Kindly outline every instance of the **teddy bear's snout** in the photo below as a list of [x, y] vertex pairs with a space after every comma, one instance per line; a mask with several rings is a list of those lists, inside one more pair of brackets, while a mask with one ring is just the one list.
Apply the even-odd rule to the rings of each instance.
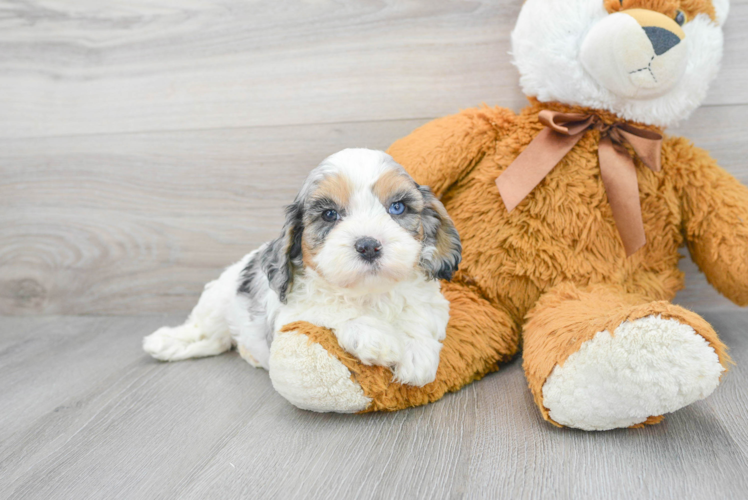
[[597, 82], [608, 90], [622, 97], [629, 98], [653, 98], [668, 92], [681, 78], [685, 70], [687, 59], [687, 48], [685, 42], [685, 33], [677, 21], [660, 13], [644, 9], [630, 9], [608, 15], [592, 28], [582, 44], [580, 56], [583, 67]]
[[676, 20], [668, 17], [661, 13], [645, 9], [630, 9], [619, 12], [637, 21], [637, 23], [645, 33], [651, 44], [656, 56], [661, 56], [677, 45], [685, 38], [685, 34], [683, 30]]

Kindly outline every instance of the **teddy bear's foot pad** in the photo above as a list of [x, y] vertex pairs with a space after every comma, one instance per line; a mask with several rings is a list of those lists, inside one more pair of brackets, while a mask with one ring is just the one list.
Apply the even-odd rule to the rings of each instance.
[[365, 396], [361, 386], [351, 378], [351, 372], [340, 361], [330, 354], [319, 344], [310, 341], [307, 335], [291, 331], [278, 333], [272, 344], [269, 362], [270, 366], [269, 375], [276, 391], [298, 408], [319, 412], [355, 413], [366, 409], [372, 400]]
[[714, 391], [724, 370], [715, 351], [703, 337], [695, 332], [693, 328], [674, 319], [666, 319], [659, 316], [648, 316], [632, 321], [627, 321], [619, 325], [612, 334], [607, 331], [599, 332], [576, 352], [569, 356], [562, 366], [557, 365], [543, 386], [544, 405], [553, 421], [566, 426], [588, 430], [604, 430], [629, 427], [645, 422], [650, 417], [672, 412], [706, 397]]

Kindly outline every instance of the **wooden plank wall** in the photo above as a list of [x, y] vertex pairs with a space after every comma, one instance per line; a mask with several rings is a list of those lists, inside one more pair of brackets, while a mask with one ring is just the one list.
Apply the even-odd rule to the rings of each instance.
[[[483, 103], [519, 109], [525, 104], [509, 54], [509, 35], [522, 0], [465, 1], [281, 0], [116, 0], [110, 1], [0, 0], [0, 314], [127, 314], [185, 310], [192, 306], [204, 283], [216, 276], [220, 269], [279, 231], [283, 204], [289, 202], [306, 173], [326, 155], [349, 145], [381, 148], [430, 119]], [[724, 167], [748, 184], [746, 125], [742, 120], [748, 113], [748, 30], [748, 0], [734, 0], [726, 29], [726, 52], [720, 79], [713, 85], [705, 106], [673, 133], [686, 135], [711, 151]], [[733, 307], [709, 287], [689, 262], [684, 263], [690, 287], [678, 300], [692, 307], [720, 309]]]

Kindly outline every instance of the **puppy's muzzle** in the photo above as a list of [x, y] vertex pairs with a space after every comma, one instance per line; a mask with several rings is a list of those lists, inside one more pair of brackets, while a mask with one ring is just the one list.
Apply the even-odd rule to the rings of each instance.
[[368, 262], [372, 262], [381, 257], [381, 253], [382, 244], [376, 239], [369, 237], [365, 237], [356, 241], [354, 246], [356, 251], [362, 259]]

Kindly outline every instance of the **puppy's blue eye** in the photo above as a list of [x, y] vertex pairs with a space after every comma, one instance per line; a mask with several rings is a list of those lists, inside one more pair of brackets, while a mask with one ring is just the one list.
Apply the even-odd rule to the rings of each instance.
[[338, 212], [334, 210], [330, 209], [331, 210], [327, 210], [322, 213], [322, 219], [327, 222], [333, 222], [337, 220], [338, 220], [339, 216]]
[[398, 215], [402, 214], [405, 210], [405, 205], [401, 202], [396, 202], [391, 204], [388, 210], [389, 214], [394, 215]]

